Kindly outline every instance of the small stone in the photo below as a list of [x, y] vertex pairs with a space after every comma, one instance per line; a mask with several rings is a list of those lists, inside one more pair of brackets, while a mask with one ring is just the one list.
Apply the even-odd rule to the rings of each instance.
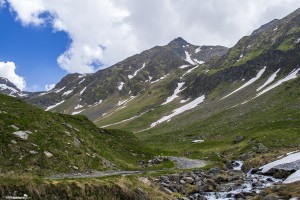
[[237, 136], [235, 139], [235, 143], [238, 143], [244, 140], [244, 136]]
[[191, 177], [186, 177], [185, 179], [186, 183], [192, 184], [194, 181], [195, 180]]
[[78, 167], [77, 166], [73, 166], [72, 167], [74, 170], [78, 170]]
[[47, 151], [44, 151], [45, 156], [49, 158], [54, 156], [53, 155], [53, 154]]
[[9, 126], [13, 128], [17, 131], [20, 130], [18, 129], [20, 128], [14, 125]]
[[167, 188], [163, 187], [159, 187], [161, 188], [159, 189], [167, 194], [171, 195], [173, 192]]
[[30, 154], [38, 154], [38, 152], [33, 150], [29, 151]]
[[18, 143], [14, 140], [11, 140], [11, 143], [16, 144]]
[[145, 185], [150, 186], [151, 184], [150, 180], [147, 178], [143, 177], [139, 177], [138, 180], [145, 184]]
[[78, 147], [81, 143], [76, 137], [74, 140], [74, 145]]
[[71, 137], [71, 133], [67, 131], [65, 131], [66, 135], [70, 137]]
[[19, 131], [15, 132], [12, 134], [19, 138], [23, 140], [28, 140], [28, 134], [26, 132], [22, 131]]
[[184, 180], [180, 180], [180, 184], [185, 184], [186, 182]]

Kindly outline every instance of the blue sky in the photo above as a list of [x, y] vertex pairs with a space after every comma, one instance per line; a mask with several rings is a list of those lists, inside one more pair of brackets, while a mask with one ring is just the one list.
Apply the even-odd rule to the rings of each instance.
[[262, 25], [276, 18], [279, 20], [300, 7], [300, 0], [280, 0], [272, 1], [250, 0], [209, 0], [191, 0], [187, 1], [179, 0], [153, 0], [149, 1], [133, 0], [44, 0], [0, 0], [0, 76], [4, 76], [20, 88], [30, 91], [37, 91], [44, 90], [46, 85], [55, 84], [64, 76], [69, 73], [92, 73], [98, 69], [110, 66], [130, 56], [157, 45], [163, 45], [180, 36], [189, 42], [196, 45], [220, 45], [231, 47], [242, 37], [249, 34]]
[[44, 85], [56, 83], [68, 73], [65, 70], [61, 69], [56, 61], [58, 56], [66, 50], [70, 42], [70, 40], [65, 32], [54, 32], [52, 28], [47, 23], [42, 26], [35, 26], [31, 25], [27, 26], [22, 26], [20, 22], [16, 21], [16, 14], [12, 12], [6, 7], [1, 9], [0, 10], [0, 25], [1, 31], [0, 44], [0, 60], [5, 62], [10, 61], [14, 62], [16, 66], [16, 73], [24, 78], [27, 84], [26, 90], [31, 91], [35, 91], [44, 90]]

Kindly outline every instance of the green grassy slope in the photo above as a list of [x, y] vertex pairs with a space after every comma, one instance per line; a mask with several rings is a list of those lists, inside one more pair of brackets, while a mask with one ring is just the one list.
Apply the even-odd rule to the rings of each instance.
[[[118, 168], [137, 168], [139, 160], [146, 160], [153, 156], [152, 150], [144, 146], [132, 133], [116, 130], [107, 130], [98, 128], [84, 116], [72, 116], [55, 113], [47, 112], [10, 97], [4, 95], [0, 95], [0, 164], [1, 172], [21, 172], [45, 174], [51, 173], [77, 171], [92, 170], [104, 170]], [[28, 140], [24, 140], [12, 134], [16, 131], [11, 125], [18, 127], [22, 131], [28, 131]], [[50, 152], [53, 157], [47, 157], [45, 152]]]
[[[220, 159], [220, 155], [235, 157], [247, 152], [258, 152], [257, 148], [262, 144], [270, 150], [291, 149], [300, 147], [300, 87], [300, 78], [288, 82], [269, 92], [245, 104], [229, 109], [222, 109], [222, 107], [230, 107], [231, 101], [243, 97], [247, 96], [247, 91], [241, 92], [232, 97], [222, 101], [217, 98], [209, 97], [206, 100], [207, 105], [200, 106], [192, 111], [181, 115], [167, 123], [165, 123], [147, 131], [135, 134], [141, 139], [145, 141], [151, 148], [157, 148], [170, 154], [188, 155], [194, 157], [210, 157], [211, 160]], [[234, 142], [237, 136], [243, 136], [244, 140], [238, 143]], [[203, 139], [204, 143], [193, 143], [192, 140]], [[256, 88], [261, 84], [255, 84], [252, 89]]]

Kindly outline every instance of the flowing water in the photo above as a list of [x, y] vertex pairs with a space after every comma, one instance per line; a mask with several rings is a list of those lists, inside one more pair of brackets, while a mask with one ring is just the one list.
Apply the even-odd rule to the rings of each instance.
[[[245, 196], [243, 195], [257, 194], [261, 192], [264, 188], [269, 187], [277, 183], [279, 183], [283, 181], [280, 179], [276, 179], [270, 176], [267, 176], [253, 173], [251, 169], [245, 176], [242, 183], [236, 182], [238, 181], [233, 181], [226, 183], [220, 185], [219, 192], [207, 192], [203, 194], [195, 194], [191, 196], [191, 199], [196, 199], [192, 197], [198, 197], [202, 196], [209, 200], [221, 199], [226, 200], [231, 200], [236, 199], [242, 195]], [[241, 171], [241, 166], [242, 168], [243, 162], [242, 161], [235, 161], [233, 170]]]

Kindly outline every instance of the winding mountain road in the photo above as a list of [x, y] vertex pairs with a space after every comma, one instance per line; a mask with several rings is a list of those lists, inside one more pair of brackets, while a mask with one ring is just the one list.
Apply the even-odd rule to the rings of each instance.
[[[53, 175], [49, 177], [46, 178], [49, 179], [63, 179], [67, 178], [67, 179], [88, 178], [94, 178], [111, 176], [116, 175], [122, 175], [126, 176], [127, 175], [142, 174], [150, 172], [154, 172], [165, 171], [163, 170], [155, 170], [135, 171], [120, 171], [114, 170], [116, 171], [95, 171], [79, 173], [59, 174]], [[168, 157], [168, 158], [175, 163], [177, 168], [181, 169], [185, 169], [200, 168], [205, 166], [206, 162], [203, 160], [196, 159], [192, 159], [181, 157], [172, 157]]]

